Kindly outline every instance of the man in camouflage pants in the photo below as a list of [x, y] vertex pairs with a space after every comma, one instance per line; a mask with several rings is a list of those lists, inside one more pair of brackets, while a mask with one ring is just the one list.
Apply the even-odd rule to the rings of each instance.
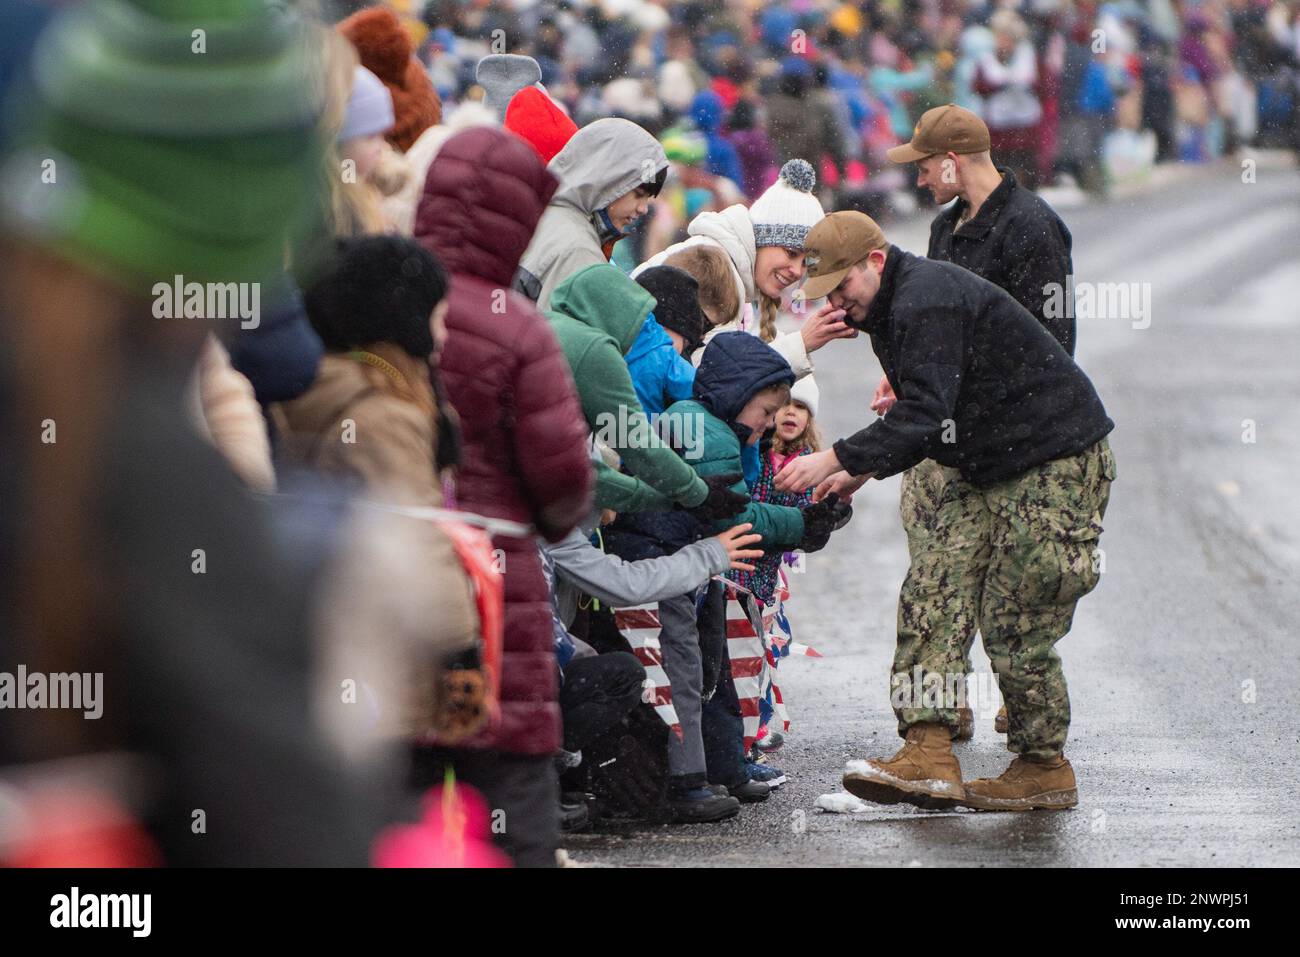
[[[923, 518], [908, 526], [911, 563], [900, 593], [897, 643], [891, 691], [902, 735], [912, 725], [933, 720], [952, 728], [959, 723], [969, 637], [978, 627], [1008, 705], [1009, 751], [1048, 760], [1063, 752], [1070, 719], [1069, 699], [1055, 643], [1069, 631], [1076, 602], [1095, 587], [1099, 578], [1097, 547], [1115, 468], [1107, 441], [1103, 439], [1081, 454], [1046, 462], [1017, 477], [981, 489], [963, 480], [957, 469], [937, 465], [904, 499], [904, 509], [914, 505]], [[944, 676], [942, 707], [925, 706], [927, 675]]]
[[[882, 419], [829, 449], [791, 462], [775, 479], [780, 491], [820, 483], [815, 497], [853, 494], [868, 478], [895, 475], [930, 457], [939, 465], [914, 485], [911, 562], [900, 596], [892, 695], [905, 745], [893, 758], [852, 763], [844, 787], [865, 799], [935, 808], [963, 805], [989, 811], [1071, 807], [1078, 803], [1074, 773], [1063, 753], [1070, 717], [1068, 694], [1055, 644], [1069, 631], [1076, 602], [1098, 584], [1098, 537], [1116, 467], [1106, 437], [1113, 427], [1091, 383], [1056, 339], [1005, 291], [956, 265], [921, 259], [888, 244], [876, 223], [858, 212], [828, 215], [806, 238], [809, 272], [803, 295], [830, 297], [829, 309], [844, 309], [846, 322], [867, 332], [898, 400]], [[1001, 777], [964, 782], [950, 743], [964, 698], [966, 640], [978, 624], [1009, 708], [1009, 748], [1018, 755]]]
[[[1073, 308], [1053, 308], [1071, 297], [1072, 239], [1068, 228], [1042, 198], [1017, 183], [1012, 171], [994, 166], [987, 126], [977, 114], [951, 103], [928, 111], [919, 119], [912, 140], [887, 151], [892, 162], [917, 164], [917, 186], [930, 189], [936, 205], [942, 208], [932, 222], [926, 258], [956, 263], [1004, 289], [1046, 328], [1073, 357], [1076, 333]], [[910, 549], [929, 549], [940, 519], [927, 507], [940, 504], [939, 492], [952, 472], [929, 458], [905, 472], [901, 484], [901, 511]], [[970, 651], [979, 622], [978, 590], [973, 596], [978, 602], [957, 623], [964, 628], [963, 672], [971, 673]], [[871, 408], [882, 416], [896, 399], [886, 376], [878, 387]], [[973, 711], [963, 706], [955, 740], [967, 740], [973, 736]], [[997, 712], [995, 731], [1008, 733], [1006, 707]]]

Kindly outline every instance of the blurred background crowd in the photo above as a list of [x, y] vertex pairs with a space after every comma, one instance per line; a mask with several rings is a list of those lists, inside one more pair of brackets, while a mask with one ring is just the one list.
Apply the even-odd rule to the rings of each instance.
[[[1244, 145], [1292, 148], [1296, 142], [1300, 4], [1281, 0], [987, 0], [791, 0], [769, 3], [746, 0], [474, 0], [392, 0], [411, 32], [445, 108], [483, 96], [474, 67], [488, 53], [523, 53], [537, 59], [548, 93], [568, 106], [579, 127], [597, 116], [622, 115], [658, 134], [682, 174], [656, 209], [656, 219], [624, 253], [644, 257], [675, 241], [695, 213], [759, 195], [787, 159], [815, 154], [827, 208], [858, 208], [873, 215], [910, 211], [920, 197], [882, 155], [889, 146], [909, 139], [917, 118], [928, 108], [953, 101], [982, 115], [991, 130], [994, 154], [1024, 183], [1103, 193], [1108, 185], [1147, 174], [1155, 163], [1211, 161]], [[340, 15], [360, 5], [336, 2]]]

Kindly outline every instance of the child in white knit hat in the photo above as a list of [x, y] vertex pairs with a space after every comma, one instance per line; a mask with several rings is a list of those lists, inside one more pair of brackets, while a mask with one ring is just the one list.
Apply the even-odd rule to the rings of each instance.
[[[759, 479], [750, 485], [751, 501], [802, 508], [812, 504], [813, 486], [794, 494], [775, 491], [774, 477], [794, 458], [821, 450], [820, 435], [815, 422], [820, 391], [812, 375], [797, 380], [791, 391], [789, 400], [776, 415], [776, 431], [771, 444], [762, 447]], [[726, 576], [749, 590], [765, 609], [763, 618], [773, 623], [764, 639], [769, 651], [769, 659], [774, 666], [788, 654], [792, 633], [785, 607], [785, 596], [789, 590], [785, 566], [801, 569], [802, 553], [783, 553], [756, 560], [754, 571], [732, 571]], [[756, 752], [773, 752], [783, 744], [782, 728], [775, 727], [774, 692], [769, 688], [766, 697], [760, 701], [760, 724], [754, 747]]]

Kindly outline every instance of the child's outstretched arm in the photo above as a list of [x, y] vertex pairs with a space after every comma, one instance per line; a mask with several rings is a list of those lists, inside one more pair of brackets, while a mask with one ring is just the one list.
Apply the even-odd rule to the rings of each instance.
[[[797, 547], [804, 537], [803, 518], [798, 508], [755, 502], [751, 500], [740, 513], [731, 518], [713, 524], [713, 529], [718, 532], [735, 523], [750, 523], [755, 533], [762, 535], [763, 548], [770, 550], [782, 545], [787, 549]], [[692, 462], [697, 474], [705, 478], [720, 474], [743, 474], [740, 456], [740, 442], [730, 430], [715, 420], [706, 426], [702, 458]], [[750, 494], [743, 477], [732, 486], [732, 491], [744, 495]]]
[[599, 550], [577, 530], [547, 549], [555, 565], [557, 577], [612, 607], [625, 607], [650, 603], [689, 592], [710, 578], [733, 567], [746, 567], [736, 562], [761, 556], [762, 552], [752, 547], [757, 541], [757, 536], [738, 530], [705, 539], [685, 547], [669, 556], [629, 562]]

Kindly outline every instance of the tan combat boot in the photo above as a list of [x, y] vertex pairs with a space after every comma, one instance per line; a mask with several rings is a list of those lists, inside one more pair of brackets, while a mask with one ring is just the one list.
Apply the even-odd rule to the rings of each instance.
[[968, 741], [973, 738], [974, 730], [974, 714], [971, 708], [966, 707], [957, 709], [958, 717], [958, 727], [950, 733], [953, 741]]
[[1005, 703], [996, 714], [994, 722], [994, 729], [996, 733], [1004, 734], [1008, 733], [1009, 727], [1009, 722], [1007, 709]]
[[1076, 806], [1078, 801], [1075, 777], [1070, 763], [1061, 755], [1051, 762], [1040, 762], [1018, 756], [1000, 777], [974, 780], [965, 784], [965, 806], [980, 810], [1003, 811], [1023, 811], [1037, 809], [1067, 809]]
[[962, 801], [964, 793], [959, 763], [952, 751], [950, 733], [947, 727], [940, 723], [920, 723], [909, 728], [904, 746], [889, 760], [853, 761], [842, 780], [846, 790], [864, 800], [885, 804], [904, 802], [930, 810], [949, 809]]

